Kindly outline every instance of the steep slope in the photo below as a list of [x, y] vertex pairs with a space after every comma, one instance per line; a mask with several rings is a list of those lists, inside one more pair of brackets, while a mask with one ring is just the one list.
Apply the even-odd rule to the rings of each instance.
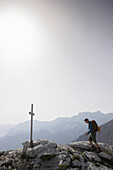
[[[101, 131], [100, 135], [97, 131], [97, 141], [112, 145], [113, 143], [113, 118], [112, 120], [100, 126], [101, 130]], [[87, 138], [89, 137], [85, 136], [85, 134], [81, 135], [76, 141], [85, 141], [89, 139]]]

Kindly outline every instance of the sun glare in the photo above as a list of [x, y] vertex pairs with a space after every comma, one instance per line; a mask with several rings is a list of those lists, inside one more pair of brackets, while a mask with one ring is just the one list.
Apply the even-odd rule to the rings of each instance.
[[6, 13], [2, 15], [0, 15], [0, 44], [2, 55], [7, 58], [8, 56], [11, 60], [11, 58], [19, 57], [19, 58], [24, 56], [24, 57], [30, 54], [32, 51], [35, 45], [35, 40], [34, 27], [32, 21], [28, 18], [20, 13], [16, 13], [10, 12], [11, 13]]

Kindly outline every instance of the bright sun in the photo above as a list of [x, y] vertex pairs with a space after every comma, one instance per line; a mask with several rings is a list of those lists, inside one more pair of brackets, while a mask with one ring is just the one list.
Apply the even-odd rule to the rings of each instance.
[[23, 14], [17, 13], [13, 13], [9, 12], [11, 13], [6, 13], [2, 15], [0, 15], [0, 50], [3, 56], [6, 57], [10, 57], [10, 59], [16, 57], [24, 57], [32, 53], [33, 49], [35, 45], [35, 32], [34, 27], [32, 21], [26, 16], [21, 15]]

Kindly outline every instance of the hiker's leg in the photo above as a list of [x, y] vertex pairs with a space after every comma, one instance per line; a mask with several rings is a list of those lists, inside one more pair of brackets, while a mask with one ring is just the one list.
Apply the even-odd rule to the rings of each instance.
[[97, 142], [95, 143], [97, 147], [97, 152], [101, 152], [102, 151], [100, 147]]
[[98, 143], [97, 142], [95, 143], [97, 147], [99, 147]]
[[96, 140], [96, 134], [97, 133], [93, 134], [93, 138], [95, 138], [93, 140], [96, 145], [98, 149], [99, 152], [100, 150], [100, 149], [99, 145]]
[[91, 134], [92, 140], [96, 145], [97, 147], [98, 143], [96, 141], [96, 133], [92, 133], [94, 134]]
[[93, 146], [92, 140], [92, 136], [90, 134], [89, 141], [90, 145]]
[[89, 140], [90, 145], [93, 146], [93, 144], [91, 140]]
[[98, 151], [101, 151], [101, 149], [98, 143], [97, 142], [95, 143], [98, 149]]

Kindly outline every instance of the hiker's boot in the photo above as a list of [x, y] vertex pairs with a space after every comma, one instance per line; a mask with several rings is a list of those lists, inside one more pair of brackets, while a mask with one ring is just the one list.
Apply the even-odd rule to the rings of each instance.
[[102, 151], [100, 147], [97, 147], [97, 152], [101, 152]]
[[95, 146], [93, 145], [91, 145], [91, 149], [92, 151], [95, 150]]

